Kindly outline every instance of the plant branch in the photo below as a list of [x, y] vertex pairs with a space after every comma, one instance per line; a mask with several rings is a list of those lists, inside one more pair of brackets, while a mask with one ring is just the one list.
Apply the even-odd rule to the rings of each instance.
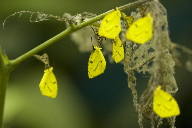
[[[73, 25], [73, 27], [71, 27], [62, 32], [50, 39], [41, 44], [28, 52], [22, 55], [14, 60], [11, 61], [9, 66], [12, 70], [19, 64], [23, 61], [30, 57], [46, 48], [51, 45], [55, 43], [63, 38], [76, 31], [82, 28], [92, 24], [97, 21], [98, 21], [105, 17], [104, 16], [113, 11], [115, 10], [114, 9], [110, 10], [93, 18], [78, 25]], [[151, 0], [139, 0], [141, 1], [132, 2], [134, 3], [127, 4], [123, 6], [118, 7], [119, 10], [124, 10], [133, 8], [138, 6], [148, 1], [153, 1]]]
[[188, 54], [191, 54], [192, 56], [192, 50], [186, 47], [175, 43], [171, 43], [171, 46], [174, 48], [178, 48], [182, 50], [184, 50], [182, 51]]

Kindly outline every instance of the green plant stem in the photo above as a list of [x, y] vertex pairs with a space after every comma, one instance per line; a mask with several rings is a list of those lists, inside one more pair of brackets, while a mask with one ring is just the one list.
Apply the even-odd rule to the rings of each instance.
[[5, 72], [0, 72], [0, 126], [2, 126], [3, 119], [4, 107], [5, 100], [6, 90], [7, 87], [10, 74], [8, 72], [4, 71]]
[[0, 128], [2, 125], [3, 120], [4, 106], [5, 101], [6, 89], [7, 87], [10, 74], [10, 72], [11, 71], [7, 70], [7, 66], [9, 62], [8, 58], [6, 57], [8, 56], [3, 55], [2, 51], [1, 50], [0, 48]]

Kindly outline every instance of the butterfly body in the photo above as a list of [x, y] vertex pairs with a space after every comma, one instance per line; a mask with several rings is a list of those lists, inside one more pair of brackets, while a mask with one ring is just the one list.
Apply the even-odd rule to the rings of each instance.
[[44, 75], [43, 76], [40, 82], [39, 87], [42, 94], [42, 95], [52, 98], [56, 98], [58, 90], [57, 80], [53, 72], [53, 67], [50, 67], [49, 62], [49, 58], [47, 54], [45, 52], [42, 56], [38, 55], [34, 55], [34, 57], [35, 57], [39, 60], [43, 62], [45, 65]]
[[118, 37], [114, 39], [113, 45], [112, 56], [113, 60], [117, 63], [124, 59], [124, 49], [122, 41], [118, 38], [120, 37]]
[[53, 73], [53, 67], [51, 67], [49, 68], [45, 70], [44, 69], [44, 74], [40, 82], [39, 87], [42, 94], [42, 95], [47, 96], [52, 98], [56, 98], [58, 89], [57, 81], [55, 75]]
[[132, 24], [130, 26], [126, 34], [127, 39], [128, 39], [136, 43], [143, 44], [150, 40], [152, 38], [152, 34], [153, 30], [152, 32], [153, 23], [153, 19], [150, 14], [149, 12], [147, 15], [147, 16], [144, 17], [137, 20]]
[[106, 62], [104, 57], [99, 47], [98, 46], [94, 46], [94, 50], [91, 54], [89, 58], [88, 65], [88, 74], [89, 78], [93, 78], [103, 73], [106, 67]]
[[103, 19], [100, 26], [99, 30], [98, 34], [99, 32], [99, 35], [107, 38], [114, 39], [118, 36], [121, 30], [120, 20], [121, 16], [121, 15], [120, 11], [116, 8], [116, 10], [106, 15]]
[[172, 116], [176, 116], [180, 114], [180, 110], [177, 102], [170, 94], [161, 89], [161, 86], [157, 86], [159, 87], [154, 91], [153, 106], [153, 111], [158, 115], [163, 118], [171, 117]]

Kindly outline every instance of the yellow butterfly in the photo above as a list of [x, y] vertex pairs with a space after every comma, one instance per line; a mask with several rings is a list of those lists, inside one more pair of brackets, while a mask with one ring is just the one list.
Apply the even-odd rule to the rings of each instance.
[[55, 76], [52, 71], [53, 71], [53, 67], [51, 67], [49, 68], [45, 70], [44, 69], [44, 74], [42, 79], [41, 80], [40, 85], [39, 83], [40, 90], [42, 94], [42, 95], [47, 96], [52, 98], [56, 98], [58, 89], [57, 81]]
[[42, 95], [53, 98], [56, 98], [58, 89], [57, 81], [55, 75], [53, 73], [53, 67], [50, 67], [49, 65], [49, 61], [48, 56], [46, 53], [41, 56], [37, 55], [34, 55], [36, 58], [40, 60], [44, 63], [45, 63], [45, 67], [44, 74], [40, 82], [39, 87], [42, 94]]
[[150, 40], [152, 37], [153, 29], [152, 31], [153, 23], [153, 19], [150, 14], [149, 12], [147, 15], [148, 16], [146, 16], [135, 21], [129, 28], [126, 34], [126, 38], [136, 43], [143, 44]]
[[118, 38], [120, 37], [118, 37], [114, 39], [113, 45], [112, 56], [113, 60], [117, 63], [124, 59], [124, 49], [122, 41]]
[[156, 114], [162, 118], [168, 118], [166, 117], [176, 116], [180, 114], [180, 110], [177, 102], [170, 94], [166, 92], [161, 89], [161, 86], [157, 86], [159, 87], [154, 91], [153, 106], [153, 110]]
[[89, 78], [93, 78], [103, 73], [104, 73], [104, 71], [106, 67], [106, 62], [104, 57], [100, 49], [103, 49], [98, 47], [99, 46], [94, 46], [94, 50], [91, 54], [89, 58], [88, 65], [88, 74]]
[[125, 13], [121, 12], [121, 15], [124, 19], [126, 21], [127, 27], [131, 26], [132, 22], [133, 24], [134, 17], [132, 16], [127, 16]]
[[118, 36], [121, 30], [120, 20], [121, 16], [121, 14], [119, 10], [118, 9], [117, 7], [116, 10], [111, 12], [104, 17], [100, 25], [99, 31], [98, 33], [99, 35], [107, 38], [114, 39]]

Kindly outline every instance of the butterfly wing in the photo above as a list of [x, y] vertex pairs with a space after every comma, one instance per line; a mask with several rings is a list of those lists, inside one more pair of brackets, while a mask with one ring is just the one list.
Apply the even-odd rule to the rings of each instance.
[[43, 77], [39, 85], [41, 93], [43, 94], [41, 95], [47, 96], [52, 98], [56, 98], [57, 94], [58, 87], [56, 78], [52, 71], [53, 71], [53, 67], [51, 67], [47, 69], [44, 71], [44, 73]]
[[157, 86], [159, 87], [156, 89], [154, 93], [153, 106], [153, 111], [158, 115], [163, 118], [174, 116], [176, 116], [180, 114], [180, 110], [177, 102], [170, 94], [166, 92], [161, 89], [161, 86]]
[[95, 46], [94, 45], [94, 50], [91, 54], [89, 58], [88, 65], [88, 74], [89, 78], [93, 78], [103, 73], [106, 67], [106, 62], [104, 57], [99, 47]]
[[99, 35], [107, 38], [114, 39], [117, 37], [121, 30], [120, 20], [121, 14], [119, 10], [117, 8], [116, 10], [106, 15], [103, 19], [100, 25], [99, 31], [98, 33]]
[[124, 50], [122, 41], [118, 38], [120, 37], [118, 37], [114, 39], [113, 45], [112, 56], [113, 60], [117, 63], [124, 59]]
[[146, 17], [141, 18], [135, 21], [129, 28], [126, 34], [127, 39], [128, 39], [137, 43], [142, 44], [146, 43], [148, 41], [152, 38], [152, 33], [153, 19], [150, 14], [149, 12]]
[[131, 26], [132, 22], [133, 24], [134, 17], [132, 16], [127, 16], [125, 13], [121, 12], [121, 15], [124, 19], [128, 27]]

